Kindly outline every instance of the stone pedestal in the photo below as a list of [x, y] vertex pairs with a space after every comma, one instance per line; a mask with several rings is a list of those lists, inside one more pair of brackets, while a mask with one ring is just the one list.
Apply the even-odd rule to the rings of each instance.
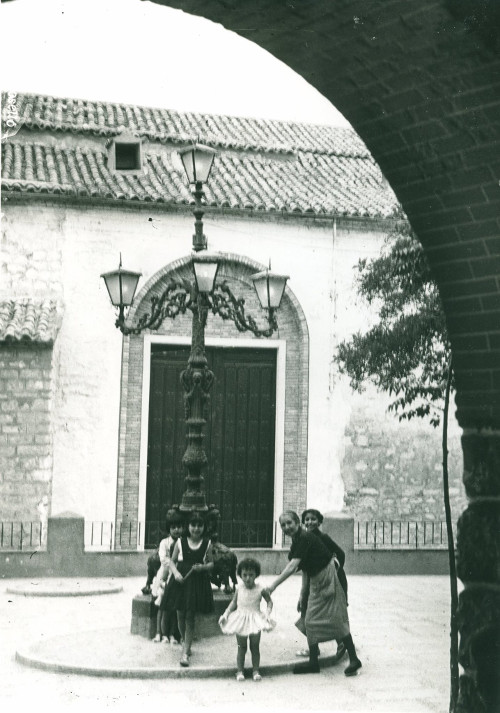
[[[154, 638], [156, 633], [158, 609], [154, 603], [154, 599], [149, 595], [141, 595], [134, 596], [132, 603], [131, 634], [138, 635], [150, 639]], [[196, 615], [195, 639], [201, 639], [222, 634], [218, 624], [218, 620], [231, 601], [232, 595], [227, 595], [220, 591], [214, 591], [214, 613], [207, 615]]]
[[138, 635], [151, 639], [156, 635], [157, 618], [157, 613], [158, 609], [155, 605], [151, 595], [141, 595], [134, 596], [132, 603], [131, 634]]
[[76, 513], [65, 512], [48, 518], [47, 551], [50, 558], [53, 573], [59, 576], [72, 576], [76, 568], [81, 571], [80, 563], [83, 561], [84, 551], [84, 518]]

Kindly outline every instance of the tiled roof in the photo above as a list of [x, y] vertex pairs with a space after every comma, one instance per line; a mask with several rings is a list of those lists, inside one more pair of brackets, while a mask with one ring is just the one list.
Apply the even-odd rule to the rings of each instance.
[[20, 341], [53, 344], [60, 325], [60, 309], [56, 300], [35, 300], [28, 298], [23, 299], [0, 301], [0, 341]]
[[[304, 151], [358, 157], [370, 157], [367, 147], [351, 128], [339, 128], [330, 126], [192, 113], [181, 113], [171, 110], [85, 100], [61, 98], [31, 94], [18, 94], [16, 98], [17, 108], [21, 121], [26, 128], [56, 131], [67, 131], [105, 136], [115, 136], [124, 129], [148, 139], [163, 142], [189, 143], [195, 141], [218, 148], [283, 152]], [[7, 106], [5, 91], [2, 95], [2, 105]]]
[[[193, 203], [193, 198], [179, 163], [172, 160], [172, 154], [182, 143], [197, 140], [219, 148], [208, 184], [204, 188], [206, 203], [214, 207], [272, 212], [348, 215], [352, 216], [391, 217], [397, 206], [397, 200], [365, 146], [352, 130], [333, 127], [200, 115], [89, 102], [18, 95], [19, 113], [27, 118], [24, 126], [39, 130], [32, 143], [26, 133], [20, 138], [12, 137], [3, 145], [2, 186], [4, 191], [36, 192], [132, 201], [147, 201], [177, 205]], [[106, 143], [104, 139], [102, 150], [94, 147], [62, 146], [43, 140], [42, 128], [53, 138], [55, 131], [72, 131], [82, 134], [116, 134], [119, 125], [170, 145], [160, 152], [144, 147], [146, 171], [138, 175], [117, 174], [108, 169]]]

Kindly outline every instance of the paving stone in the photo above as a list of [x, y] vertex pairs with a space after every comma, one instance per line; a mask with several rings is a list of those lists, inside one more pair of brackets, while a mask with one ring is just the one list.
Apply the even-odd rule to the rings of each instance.
[[[79, 707], [91, 711], [116, 709], [121, 712], [167, 705], [187, 711], [197, 710], [229, 713], [237, 703], [237, 713], [313, 711], [341, 711], [345, 713], [440, 713], [448, 709], [449, 687], [449, 586], [447, 577], [387, 577], [351, 576], [349, 612], [352, 630], [363, 665], [359, 676], [348, 678], [343, 675], [345, 663], [322, 670], [317, 676], [296, 677], [290, 672], [268, 672], [259, 685], [248, 679], [239, 685], [233, 678], [236, 646], [231, 637], [214, 638], [210, 655], [205, 662], [197, 661], [193, 654], [193, 667], [215, 663], [224, 664], [226, 671], [211, 678], [177, 678], [173, 679], [101, 678], [71, 673], [53, 673], [24, 666], [15, 661], [15, 652], [37, 647], [53, 647], [78, 641], [84, 644], [78, 653], [80, 662], [90, 664], [106, 657], [124, 667], [131, 660], [138, 666], [143, 652], [149, 661], [169, 657], [177, 671], [178, 654], [167, 645], [155, 644], [129, 633], [132, 599], [144, 584], [143, 579], [131, 578], [112, 580], [123, 587], [122, 592], [105, 596], [34, 598], [0, 592], [0, 615], [1, 629], [0, 664], [3, 674], [1, 701], [11, 706], [50, 706], [51, 713]], [[305, 642], [293, 625], [300, 577], [292, 577], [279, 588], [273, 596], [278, 624], [276, 631], [262, 637], [261, 649], [262, 669], [291, 655]], [[119, 635], [130, 647], [123, 651], [116, 643]], [[5, 580], [5, 587], [19, 584], [27, 580]], [[261, 577], [264, 585], [273, 577]], [[411, 606], [416, 598], [419, 602], [418, 609]], [[98, 580], [81, 580], [97, 584]], [[407, 628], [409, 618], [414, 625]]]

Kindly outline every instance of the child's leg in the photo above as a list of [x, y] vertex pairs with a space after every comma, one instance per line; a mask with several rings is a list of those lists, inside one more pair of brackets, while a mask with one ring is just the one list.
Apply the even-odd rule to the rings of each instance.
[[161, 633], [162, 637], [164, 637], [169, 638], [168, 623], [168, 617], [167, 619], [168, 613], [165, 611], [161, 611], [160, 628]]
[[177, 618], [175, 611], [167, 610], [166, 615], [166, 632], [170, 639], [178, 643], [180, 642], [181, 636], [178, 625]]
[[154, 639], [152, 640], [155, 642], [159, 642], [161, 641], [162, 629], [161, 625], [162, 617], [162, 611], [158, 610], [157, 614], [156, 625], [156, 635]]
[[190, 611], [185, 611], [185, 633], [184, 637], [183, 653], [189, 656], [191, 653], [191, 648], [192, 642], [194, 635], [195, 617], [195, 613]]
[[180, 610], [177, 610], [177, 618], [179, 631], [182, 639], [185, 640], [185, 633], [186, 625], [185, 612]]
[[247, 637], [245, 636], [236, 635], [237, 643], [237, 672], [243, 672], [245, 659], [247, 648]]
[[251, 657], [252, 659], [252, 668], [254, 674], [259, 672], [260, 662], [260, 642], [261, 634], [260, 632], [256, 634], [252, 634], [249, 636]]

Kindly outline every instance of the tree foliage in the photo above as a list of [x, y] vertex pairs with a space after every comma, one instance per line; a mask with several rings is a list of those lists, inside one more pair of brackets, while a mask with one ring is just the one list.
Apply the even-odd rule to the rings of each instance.
[[374, 324], [363, 333], [359, 332], [339, 345], [336, 357], [341, 373], [347, 374], [355, 391], [362, 391], [366, 382], [373, 382], [378, 390], [388, 392], [393, 398], [388, 408], [402, 420], [417, 417], [429, 417], [433, 427], [442, 421], [443, 487], [447, 529], [450, 570], [451, 608], [450, 635], [450, 713], [454, 713], [457, 705], [459, 672], [458, 663], [458, 627], [457, 618], [458, 596], [452, 521], [449, 495], [447, 429], [450, 393], [452, 381], [451, 351], [447, 335], [444, 315], [437, 287], [434, 282], [422, 247], [406, 223], [401, 223], [386, 239], [382, 253], [378, 258], [358, 261], [357, 288], [359, 294], [372, 308], [376, 315]]
[[379, 391], [384, 391], [393, 397], [389, 407], [402, 420], [417, 417], [429, 417], [432, 424], [437, 427], [441, 419], [450, 353], [444, 315], [437, 287], [432, 278], [423, 248], [406, 223], [400, 223], [386, 238], [380, 257], [358, 261], [356, 281], [359, 294], [376, 315], [374, 324], [364, 332], [359, 332], [339, 344], [336, 359], [341, 373], [348, 374], [352, 389], [362, 392], [367, 381], [373, 383]]

